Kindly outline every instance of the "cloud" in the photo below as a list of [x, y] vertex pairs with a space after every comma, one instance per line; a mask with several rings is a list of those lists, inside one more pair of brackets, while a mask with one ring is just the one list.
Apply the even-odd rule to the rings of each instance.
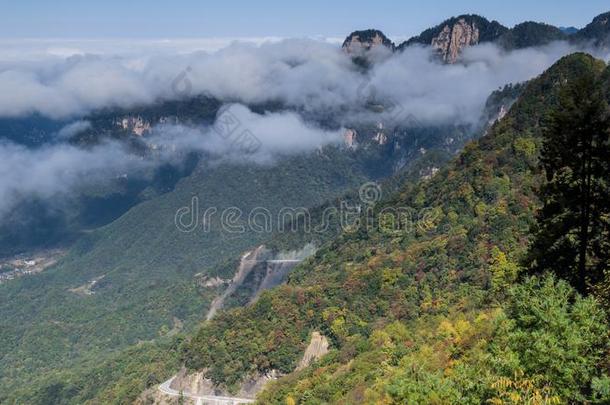
[[97, 56], [73, 56], [58, 63], [39, 63], [8, 67], [0, 71], [0, 116], [21, 116], [33, 113], [37, 113], [54, 118], [64, 118], [85, 113], [89, 111], [107, 106], [128, 106], [153, 102], [155, 95], [140, 72], [129, 66], [127, 61], [102, 58]]
[[[5, 62], [41, 61], [53, 58], [60, 59], [76, 55], [87, 55], [87, 54], [136, 58], [153, 55], [174, 55], [187, 54], [195, 52], [215, 52], [235, 43], [244, 43], [256, 45], [281, 41], [285, 38], [277, 37], [207, 37], [209, 38], [161, 39], [0, 39], [0, 63]], [[315, 38], [321, 42], [340, 44], [344, 40], [339, 38]]]
[[[165, 163], [179, 163], [186, 152], [205, 152], [210, 159], [237, 162], [271, 163], [277, 157], [302, 153], [324, 145], [341, 141], [341, 131], [327, 131], [305, 123], [298, 114], [291, 112], [256, 114], [243, 105], [233, 104], [222, 108], [214, 125], [202, 127], [175, 125], [162, 125], [155, 127], [148, 137], [142, 139], [150, 149], [146, 157], [133, 155], [119, 142], [111, 141], [86, 149], [64, 143], [51, 143], [34, 149], [8, 142], [0, 143], [0, 220], [24, 199], [36, 199], [61, 201], [83, 186], [107, 182], [126, 174], [132, 177], [145, 175], [147, 169], [155, 168]], [[77, 121], [66, 126], [59, 131], [58, 140], [64, 139], [88, 128], [90, 123], [86, 121]]]
[[367, 91], [374, 90], [376, 99], [390, 99], [407, 115], [415, 117], [418, 122], [432, 125], [438, 123], [475, 123], [480, 118], [480, 114], [487, 98], [492, 91], [506, 84], [525, 81], [539, 75], [561, 57], [576, 50], [564, 42], [558, 42], [544, 47], [506, 52], [491, 44], [482, 45], [466, 49], [463, 55], [463, 63], [448, 65], [436, 63], [430, 56], [430, 49], [416, 46], [407, 49], [401, 53], [380, 63], [370, 72]]
[[[30, 43], [20, 60], [16, 47], [0, 41], [0, 117], [11, 117], [37, 113], [55, 118], [72, 119], [72, 123], [57, 133], [57, 141], [34, 150], [8, 143], [0, 143], [0, 217], [25, 198], [59, 199], [82, 185], [104, 180], [123, 173], [134, 173], [176, 159], [189, 151], [199, 151], [227, 159], [268, 163], [278, 156], [306, 152], [326, 144], [340, 143], [342, 130], [360, 122], [394, 119], [406, 121], [413, 118], [427, 125], [476, 122], [489, 93], [507, 83], [524, 81], [541, 73], [563, 55], [577, 50], [564, 42], [507, 53], [492, 45], [483, 45], [467, 49], [460, 64], [444, 65], [436, 62], [429, 48], [413, 47], [392, 56], [381, 52], [373, 68], [363, 73], [336, 44], [308, 39], [293, 39], [256, 44], [237, 42], [214, 52], [192, 51], [192, 44], [174, 44], [158, 48], [135, 45], [130, 53], [127, 45], [113, 53], [108, 43], [96, 42], [94, 47], [105, 51], [93, 56], [80, 43], [43, 43], [44, 53]], [[227, 102], [212, 127], [158, 126], [144, 141], [149, 143], [151, 156], [145, 159], [133, 156], [117, 143], [106, 143], [86, 150], [64, 143], [67, 138], [88, 128], [89, 123], [83, 117], [92, 110], [112, 106], [126, 107], [185, 96], [206, 93]], [[257, 115], [245, 105], [281, 101], [287, 110]], [[384, 113], [375, 113], [365, 106], [372, 101], [397, 107]]]
[[[327, 87], [326, 95], [334, 98], [332, 81], [350, 68], [350, 61], [338, 51], [337, 45], [325, 41], [261, 39], [242, 42], [234, 42], [218, 51], [211, 52], [198, 50], [196, 43], [168, 41], [172, 46], [164, 47], [163, 42], [141, 46], [135, 45], [131, 52], [126, 52], [125, 45], [117, 46], [116, 53], [111, 53], [110, 45], [100, 41], [92, 42], [95, 46], [70, 43], [63, 46], [55, 42], [51, 47], [44, 42], [38, 48], [28, 41], [20, 60], [14, 44], [6, 41], [0, 43], [0, 117], [13, 117], [37, 113], [56, 119], [82, 116], [93, 110], [105, 107], [130, 107], [137, 104], [146, 104], [158, 99], [172, 99], [184, 95], [175, 93], [172, 84], [186, 70], [194, 93], [206, 92], [226, 100], [248, 103], [287, 98], [289, 103], [304, 105], [309, 93], [303, 91], [302, 83], [311, 82], [316, 89]], [[87, 53], [88, 49], [96, 50], [100, 53]], [[219, 40], [219, 46], [227, 43]], [[334, 102], [330, 97], [328, 103]]]
[[[356, 115], [363, 114], [356, 108], [363, 105], [363, 87], [366, 94], [374, 91], [377, 97], [399, 103], [402, 109], [421, 120], [432, 122], [473, 121], [490, 92], [507, 83], [527, 80], [539, 74], [560, 57], [577, 49], [564, 42], [558, 42], [544, 47], [508, 52], [503, 51], [492, 45], [485, 45], [469, 48], [464, 54], [464, 64], [445, 65], [435, 62], [430, 49], [415, 46], [391, 57], [382, 57], [367, 74], [359, 70], [341, 50], [337, 44], [309, 39], [276, 40], [236, 42], [212, 52], [198, 51], [197, 42], [177, 41], [160, 42], [129, 46], [99, 41], [88, 43], [45, 44], [46, 53], [33, 51], [34, 45], [30, 44], [20, 61], [15, 54], [16, 49], [0, 41], [0, 117], [21, 116], [35, 112], [55, 118], [78, 117], [96, 109], [111, 106], [128, 107], [138, 104], [146, 104], [158, 99], [174, 99], [189, 94], [206, 93], [225, 101], [249, 104], [279, 101], [307, 116], [332, 115], [335, 120], [345, 124]], [[89, 54], [88, 50], [98, 50], [98, 54]], [[115, 54], [109, 44], [115, 44]]]
[[206, 127], [190, 127], [182, 125], [160, 125], [154, 128], [151, 135], [144, 139], [152, 149], [162, 151], [167, 155], [168, 151], [181, 153], [192, 151], [206, 152], [219, 159], [241, 162], [270, 163], [277, 157], [292, 155], [310, 151], [325, 145], [341, 143], [344, 129], [326, 130], [306, 122], [295, 112], [287, 112], [256, 114], [242, 104], [229, 104], [220, 109], [214, 125]]
[[142, 162], [134, 156], [129, 154], [117, 143], [103, 145], [92, 150], [86, 150], [65, 144], [48, 145], [37, 149], [29, 149], [23, 146], [10, 143], [0, 143], [0, 218], [7, 214], [15, 205], [26, 199], [36, 198], [47, 200], [60, 198], [86, 182], [90, 184], [104, 179], [122, 170], [128, 170], [141, 166]]

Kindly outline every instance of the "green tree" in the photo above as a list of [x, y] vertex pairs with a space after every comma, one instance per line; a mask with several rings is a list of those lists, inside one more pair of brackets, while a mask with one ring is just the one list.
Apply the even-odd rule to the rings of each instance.
[[[552, 275], [543, 278], [533, 277], [528, 279], [512, 288], [505, 310], [512, 324], [505, 333], [506, 341], [498, 340], [496, 349], [500, 363], [509, 360], [505, 365], [514, 364], [513, 372], [521, 371], [525, 372], [525, 378], [540, 379], [538, 388], [551, 387], [554, 392], [571, 403], [585, 403], [591, 393], [589, 390], [593, 381], [601, 381], [603, 370], [600, 365], [608, 348], [608, 327], [605, 314], [594, 298], [581, 296], [564, 281], [556, 281]], [[511, 351], [512, 356], [502, 351], [507, 348]], [[519, 363], [510, 363], [517, 358]]]
[[610, 191], [610, 158], [608, 108], [599, 80], [593, 72], [588, 72], [572, 82], [567, 84], [560, 94], [558, 107], [552, 111], [545, 129], [541, 161], [547, 181], [541, 188], [542, 208], [538, 215], [536, 236], [530, 253], [531, 267], [537, 271], [553, 271], [570, 282], [582, 293], [590, 292], [590, 288], [601, 282], [608, 268], [610, 251], [609, 240]]
[[491, 283], [492, 290], [496, 293], [502, 292], [508, 289], [517, 278], [519, 271], [519, 266], [509, 260], [505, 253], [495, 246], [492, 250], [492, 257], [490, 265]]

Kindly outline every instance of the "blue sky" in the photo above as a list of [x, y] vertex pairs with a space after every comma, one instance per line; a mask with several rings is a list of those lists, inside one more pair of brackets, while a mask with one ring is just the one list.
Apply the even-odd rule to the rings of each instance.
[[378, 28], [393, 36], [410, 36], [451, 16], [466, 13], [477, 13], [510, 26], [526, 20], [544, 21], [556, 25], [584, 26], [595, 16], [610, 9], [608, 0], [508, 0], [440, 1], [340, 0], [336, 1], [308, 0], [291, 1], [199, 0], [167, 1], [121, 0], [92, 1], [82, 0], [0, 0], [3, 6], [0, 15], [0, 38], [167, 38], [190, 37], [251, 37], [272, 36], [293, 37], [316, 36], [341, 37], [354, 30], [371, 27]]

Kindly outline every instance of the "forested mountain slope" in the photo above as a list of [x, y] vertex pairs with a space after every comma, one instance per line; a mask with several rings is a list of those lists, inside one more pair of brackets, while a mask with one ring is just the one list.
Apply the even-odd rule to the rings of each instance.
[[[235, 392], [246, 377], [268, 374], [285, 376], [260, 395], [261, 403], [477, 403], [482, 400], [501, 401], [514, 394], [563, 402], [601, 401], [609, 399], [610, 382], [604, 373], [607, 326], [600, 308], [590, 299], [580, 299], [568, 285], [551, 279], [518, 280], [539, 203], [535, 194], [544, 178], [538, 165], [542, 128], [563, 86], [591, 71], [610, 95], [610, 69], [584, 53], [564, 58], [538, 78], [524, 85], [510, 85], [491, 95], [479, 129], [467, 124], [421, 127], [412, 121], [402, 129], [377, 120], [391, 105], [367, 99], [361, 112], [369, 121], [340, 124], [324, 114], [306, 123], [332, 130], [346, 130], [341, 143], [277, 157], [271, 164], [212, 159], [207, 152], [190, 152], [183, 163], [153, 168], [142, 180], [110, 175], [115, 180], [76, 191], [83, 198], [67, 216], [31, 200], [18, 207], [30, 221], [12, 220], [0, 227], [0, 256], [61, 241], [72, 246], [60, 263], [33, 277], [25, 277], [0, 285], [0, 403], [127, 403], [186, 365], [190, 371], [201, 371], [222, 390]], [[86, 149], [110, 139], [126, 145], [133, 155], [145, 159], [158, 153], [146, 140], [155, 125], [207, 126], [214, 122], [222, 102], [202, 96], [128, 109], [105, 109], [88, 116], [90, 127], [69, 141]], [[336, 216], [333, 231], [321, 235], [293, 232], [260, 233], [248, 228], [234, 235], [221, 228], [218, 217], [225, 208], [235, 207], [243, 213], [238, 225], [246, 225], [248, 212], [263, 206], [276, 219], [281, 208], [308, 208], [319, 225], [325, 208], [362, 203], [358, 188], [369, 181], [382, 183], [383, 199], [375, 201], [373, 223], [338, 234]], [[232, 279], [240, 256], [263, 243], [274, 252], [299, 249], [311, 242], [322, 249], [292, 272], [286, 284], [262, 294], [256, 303], [222, 313], [210, 322], [201, 323], [212, 301]], [[491, 41], [509, 51], [566, 38], [556, 27], [528, 22], [510, 29], [475, 15], [455, 17], [413, 39], [410, 44], [434, 45], [448, 62], [458, 62], [463, 47]], [[20, 120], [0, 121], [0, 136], [9, 139], [21, 131], [28, 132], [23, 144], [36, 149], [66, 123], [37, 118], [30, 125]], [[293, 372], [315, 331], [331, 340], [331, 353], [314, 366]], [[572, 41], [606, 47], [608, 17], [601, 14]], [[378, 30], [354, 32], [345, 43], [355, 49], [394, 45]], [[176, 212], [192, 213], [196, 196], [198, 220], [188, 232], [176, 226]], [[255, 114], [295, 112], [279, 103], [247, 106]], [[247, 285], [231, 297], [227, 306], [247, 304], [257, 286]], [[201, 219], [207, 207], [217, 210], [210, 231], [204, 229]], [[522, 352], [539, 335], [550, 343]], [[478, 137], [458, 157], [447, 164], [470, 139]], [[368, 65], [356, 67], [347, 64], [365, 76]], [[520, 302], [540, 303], [526, 308]]]
[[534, 192], [541, 180], [537, 163], [540, 129], [545, 117], [557, 104], [557, 95], [562, 85], [590, 72], [606, 77], [604, 87], [608, 89], [606, 65], [583, 53], [565, 57], [527, 86], [506, 117], [481, 140], [470, 144], [453, 163], [429, 180], [404, 189], [388, 207], [406, 207], [431, 213], [407, 232], [387, 232], [376, 229], [345, 234], [291, 274], [288, 284], [264, 294], [254, 306], [230, 311], [203, 325], [188, 345], [184, 360], [191, 369], [202, 370], [216, 383], [232, 389], [248, 374], [276, 370], [283, 373], [292, 373], [313, 331], [319, 331], [330, 338], [335, 350], [317, 366], [282, 379], [261, 395], [261, 403], [402, 403], [406, 402], [443, 403], [478, 403], [485, 400], [500, 401], [514, 394], [564, 402], [598, 398], [608, 386], [603, 357], [608, 344], [605, 316], [592, 299], [568, 298], [574, 294], [564, 282], [536, 279], [514, 286], [538, 204]]

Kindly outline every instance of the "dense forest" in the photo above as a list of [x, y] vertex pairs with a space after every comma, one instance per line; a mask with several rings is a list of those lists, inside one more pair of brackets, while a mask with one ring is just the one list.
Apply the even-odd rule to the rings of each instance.
[[[558, 196], [548, 164], [555, 143], [585, 138], [589, 131], [572, 131], [559, 123], [568, 118], [596, 117], [594, 147], [608, 147], [608, 101], [610, 94], [610, 70], [604, 63], [584, 54], [572, 54], [523, 87], [504, 89], [521, 94], [506, 116], [429, 180], [405, 175], [397, 185], [388, 184], [389, 196], [375, 206], [377, 225], [341, 234], [323, 244], [314, 256], [296, 268], [285, 285], [266, 292], [253, 305], [224, 312], [205, 324], [192, 336], [170, 335], [154, 343], [143, 343], [96, 364], [93, 358], [81, 367], [49, 376], [32, 390], [18, 390], [16, 395], [38, 405], [54, 397], [56, 403], [128, 403], [171, 375], [182, 363], [192, 370], [204, 370], [208, 378], [229, 391], [236, 391], [243, 378], [273, 369], [286, 376], [269, 385], [258, 397], [261, 404], [382, 403], [491, 403], [495, 404], [606, 403], [610, 400], [607, 277], [592, 277], [596, 268], [607, 274], [607, 256], [594, 256], [599, 247], [587, 254], [586, 289], [571, 275], [578, 271], [578, 256], [573, 254], [573, 266], [538, 268], [534, 263], [557, 263], [562, 258], [553, 253], [544, 261], [534, 261], [542, 235], [553, 236], [545, 230]], [[313, 331], [319, 331], [331, 341], [331, 352], [309, 367], [293, 373]], [[382, 212], [401, 207], [428, 212], [423, 221], [388, 231]], [[608, 217], [607, 200], [594, 205], [601, 214], [601, 222], [592, 222], [590, 239], [607, 244]], [[596, 159], [598, 192], [607, 192], [608, 154]], [[554, 160], [555, 167], [565, 168], [578, 161]], [[598, 95], [583, 104], [583, 88]]]
[[261, 403], [481, 403], [529, 403], [608, 402], [610, 380], [606, 374], [608, 342], [607, 311], [596, 294], [582, 295], [555, 270], [529, 278], [526, 263], [541, 201], [537, 193], [545, 183], [544, 167], [538, 163], [550, 117], [565, 106], [564, 88], [587, 77], [594, 78], [598, 90], [608, 93], [608, 70], [604, 63], [580, 53], [565, 58], [527, 86], [507, 116], [479, 141], [471, 143], [455, 161], [431, 180], [405, 186], [388, 205], [431, 209], [434, 213], [427, 224], [410, 233], [359, 232], [342, 235], [292, 274], [287, 285], [267, 293], [253, 306], [226, 313], [204, 326], [186, 346], [185, 363], [193, 369], [205, 369], [212, 380], [231, 389], [247, 374], [274, 369], [289, 374], [295, 367], [312, 331], [317, 330], [331, 338], [334, 350], [317, 365], [279, 380], [260, 396]]
[[[28, 221], [13, 219], [0, 226], [0, 255], [14, 254], [27, 247], [70, 246], [57, 264], [35, 276], [18, 278], [0, 286], [0, 404], [114, 404], [167, 405], [157, 387], [179, 372], [200, 374], [222, 395], [239, 395], [245, 382], [265, 376], [274, 376], [256, 396], [259, 404], [609, 404], [610, 392], [610, 66], [585, 52], [564, 56], [535, 79], [498, 88], [487, 100], [478, 123], [393, 127], [358, 119], [339, 142], [260, 164], [215, 160], [206, 152], [184, 154], [184, 164], [166, 164], [146, 171], [143, 178], [114, 176], [112, 181], [77, 190], [81, 197], [62, 212], [50, 210], [36, 199], [25, 201], [13, 213], [32, 212]], [[166, 122], [205, 126], [213, 123], [223, 102], [207, 95], [128, 108], [103, 108], [89, 115], [90, 127], [69, 140], [70, 146], [89, 148], [111, 141], [122, 142], [140, 160], [153, 155], [144, 137], [116, 124], [131, 114], [150, 123]], [[481, 30], [476, 42], [497, 44], [499, 54], [562, 40], [569, 44], [608, 46], [608, 12], [572, 36], [547, 24], [527, 22], [508, 28], [473, 14], [454, 17], [397, 47], [379, 30], [356, 31], [350, 35], [400, 52], [406, 45], [427, 45], [461, 19]], [[330, 224], [324, 233], [306, 232], [296, 218], [293, 231], [256, 232], [250, 227], [238, 236], [227, 234], [219, 221], [184, 233], [176, 224], [176, 215], [197, 196], [201, 210], [234, 206], [244, 213], [264, 206], [275, 216], [284, 207], [307, 207], [313, 227]], [[266, 268], [262, 265], [228, 296], [224, 307], [213, 319], [202, 321], [214, 301], [232, 281], [243, 253], [262, 245], [273, 255], [315, 245], [315, 252], [293, 268], [280, 285], [263, 292], [258, 290]], [[62, 124], [37, 116], [30, 129], [22, 119], [0, 121], [0, 133], [26, 133], [24, 144], [38, 149]], [[314, 335], [329, 341], [329, 351], [306, 366], [299, 365]], [[344, 227], [338, 208], [365, 203], [354, 226]], [[302, 114], [274, 101], [248, 106], [261, 115], [276, 112]], [[375, 62], [359, 56], [345, 63], [365, 76]], [[378, 186], [379, 198], [367, 203], [362, 196], [361, 184]], [[368, 100], [362, 113], [377, 119], [385, 107]], [[324, 128], [347, 130], [324, 114], [312, 121]], [[467, 66], [459, 64], [446, 67], [453, 73]], [[433, 50], [425, 57], [435, 61]]]

